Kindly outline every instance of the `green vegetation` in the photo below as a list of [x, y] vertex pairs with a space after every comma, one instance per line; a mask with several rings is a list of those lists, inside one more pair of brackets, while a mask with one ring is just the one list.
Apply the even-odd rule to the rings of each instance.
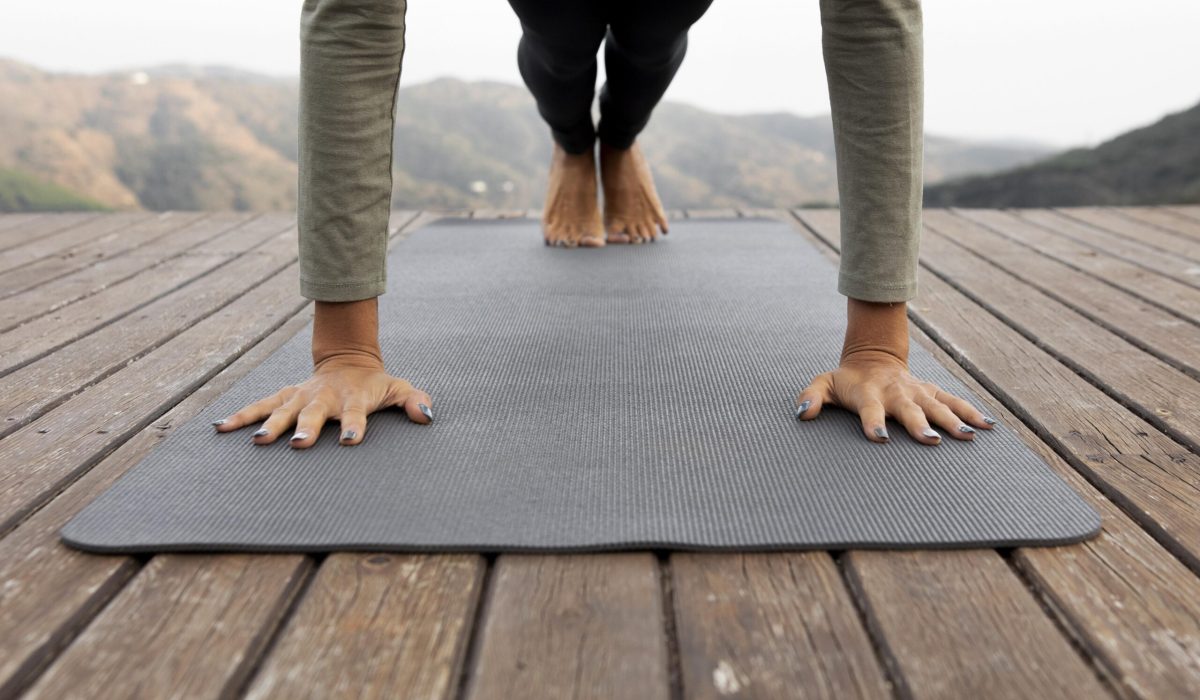
[[925, 201], [927, 206], [1000, 207], [1028, 207], [1051, 206], [1173, 204], [1200, 202], [1200, 104], [1185, 111], [1170, 115], [1152, 125], [1126, 133], [1091, 149], [1074, 149], [1053, 157], [999, 174], [961, 179], [926, 188]]
[[107, 209], [102, 205], [83, 197], [59, 185], [42, 181], [28, 174], [17, 170], [0, 168], [0, 212], [66, 211], [101, 210]]

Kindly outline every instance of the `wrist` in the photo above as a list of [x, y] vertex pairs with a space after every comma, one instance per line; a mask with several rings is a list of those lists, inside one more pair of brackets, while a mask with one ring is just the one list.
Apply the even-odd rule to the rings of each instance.
[[906, 302], [871, 302], [848, 298], [847, 305], [847, 327], [841, 357], [842, 364], [859, 361], [897, 361], [907, 367], [909, 345], [907, 307]]
[[383, 361], [378, 339], [378, 314], [377, 297], [349, 302], [316, 302], [315, 306], [312, 342], [312, 358], [315, 370], [330, 366], [348, 366], [370, 368], [383, 368]]

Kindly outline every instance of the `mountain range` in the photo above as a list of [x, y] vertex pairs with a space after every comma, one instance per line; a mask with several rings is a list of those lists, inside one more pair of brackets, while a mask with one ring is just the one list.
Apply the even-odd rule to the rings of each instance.
[[[52, 73], [16, 61], [0, 60], [0, 210], [92, 207], [159, 210], [284, 210], [296, 207], [298, 81], [270, 78], [229, 68], [168, 66], [96, 75]], [[540, 208], [551, 144], [548, 132], [524, 86], [443, 79], [402, 88], [398, 97], [394, 167], [395, 207], [463, 208]], [[659, 191], [668, 207], [787, 207], [836, 202], [837, 192], [830, 116], [801, 117], [789, 114], [721, 115], [679, 103], [663, 102], [640, 142], [653, 164]], [[926, 178], [931, 183], [966, 173], [994, 171], [1037, 159], [1049, 152], [1038, 145], [969, 142], [929, 135], [926, 141]]]

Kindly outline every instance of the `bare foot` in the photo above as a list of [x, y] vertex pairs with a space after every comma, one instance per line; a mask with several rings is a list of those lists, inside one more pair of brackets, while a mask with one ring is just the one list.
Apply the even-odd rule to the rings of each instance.
[[608, 243], [631, 243], [654, 242], [660, 228], [663, 234], [668, 233], [667, 218], [655, 189], [650, 168], [637, 143], [625, 151], [601, 144], [600, 149], [601, 176], [604, 194], [604, 224]]
[[594, 150], [578, 155], [568, 153], [556, 143], [549, 174], [549, 184], [543, 216], [543, 228], [546, 245], [598, 247], [605, 244], [597, 196], [596, 160]]

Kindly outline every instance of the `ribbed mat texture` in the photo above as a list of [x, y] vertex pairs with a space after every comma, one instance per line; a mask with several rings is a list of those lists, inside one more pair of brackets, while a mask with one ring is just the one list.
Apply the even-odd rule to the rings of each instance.
[[[309, 374], [311, 325], [175, 433], [63, 528], [66, 543], [101, 552], [390, 550], [569, 551], [642, 548], [767, 550], [796, 548], [1013, 546], [1075, 542], [1098, 532], [1100, 517], [1003, 424], [967, 443], [947, 438], [937, 447], [922, 446], [892, 424], [890, 445], [864, 440], [856, 415], [831, 407], [810, 423], [794, 420], [794, 398], [813, 376], [835, 367], [842, 341], [845, 299], [836, 292], [836, 268], [786, 223], [763, 220], [681, 221], [658, 243], [574, 250], [544, 247], [537, 221], [452, 221], [422, 228], [398, 245], [389, 259], [389, 293], [381, 298], [381, 337], [389, 370], [432, 394], [435, 422], [421, 427], [393, 408], [371, 416], [363, 445], [339, 447], [336, 421], [327, 426], [314, 449], [294, 451], [284, 439], [263, 448], [250, 444], [251, 426], [232, 434], [216, 434], [210, 422]], [[909, 362], [914, 373], [973, 401], [970, 392], [916, 343]]]

